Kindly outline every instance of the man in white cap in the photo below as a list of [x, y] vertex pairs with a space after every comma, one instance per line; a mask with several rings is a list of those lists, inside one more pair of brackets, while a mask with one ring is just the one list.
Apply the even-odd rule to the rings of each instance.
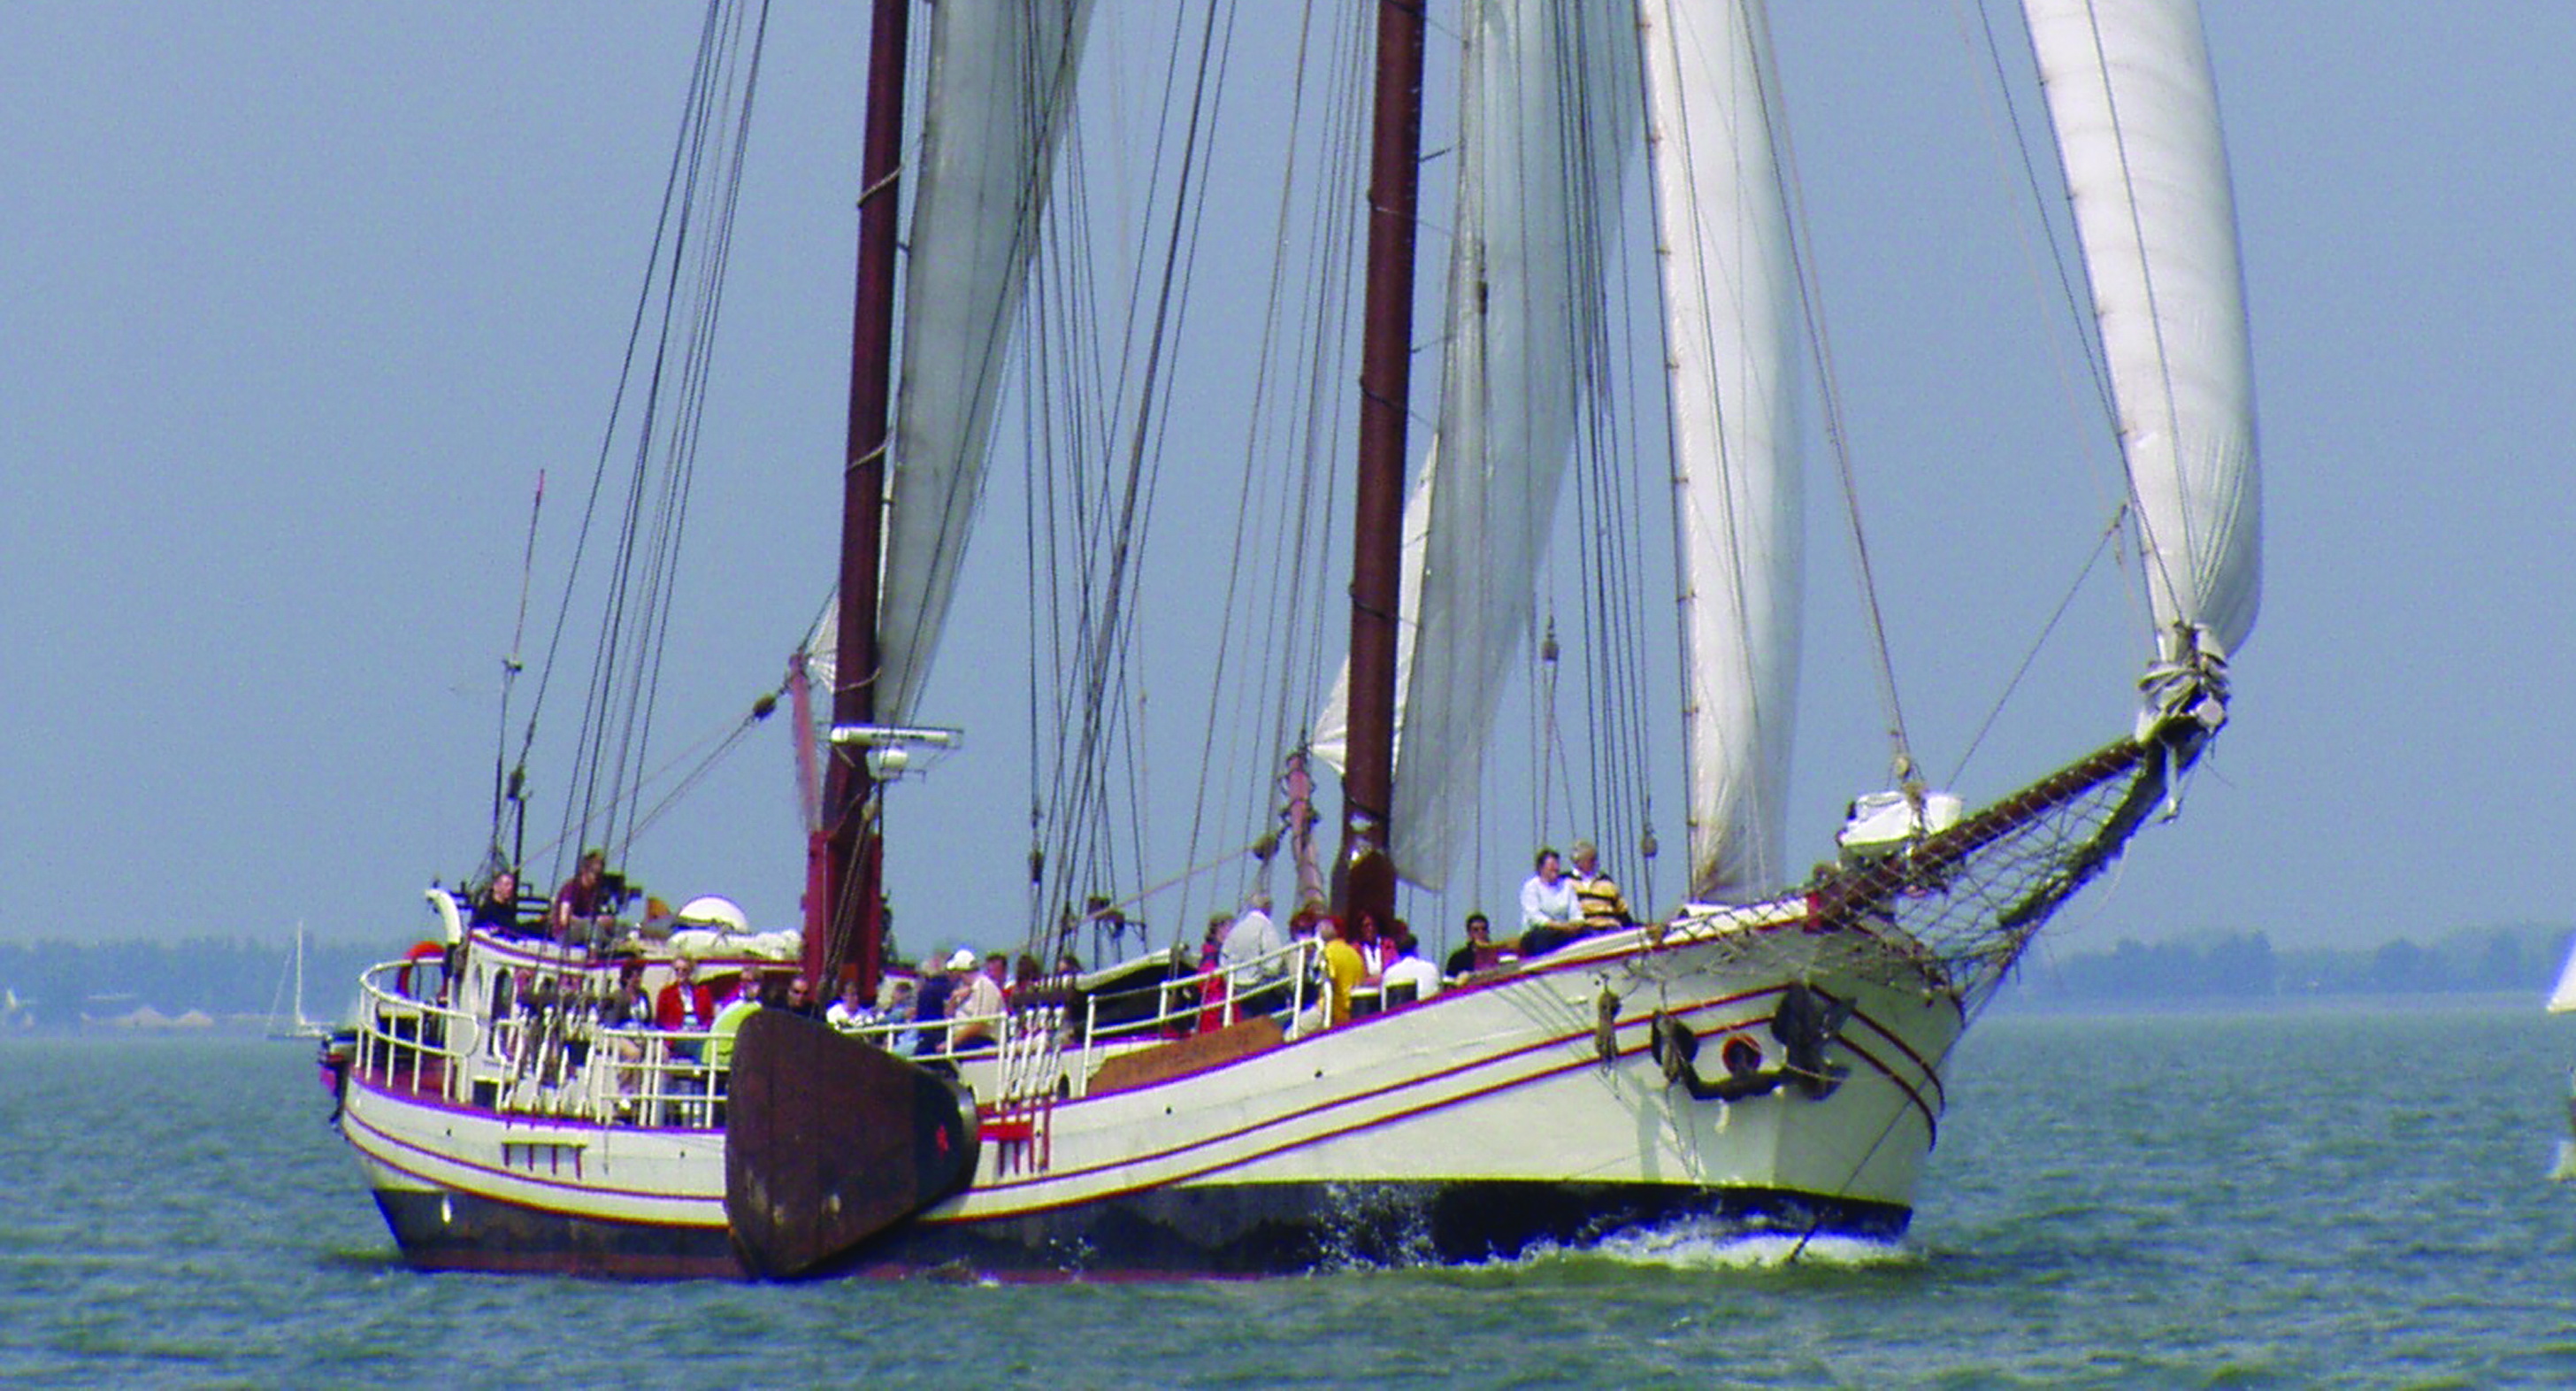
[[995, 969], [979, 971], [977, 958], [971, 949], [961, 947], [946, 964], [959, 982], [951, 998], [950, 1017], [962, 1021], [951, 1031], [950, 1048], [959, 1052], [970, 1046], [989, 1047], [996, 1045], [998, 1020], [1007, 1008], [997, 975], [1007, 966], [1007, 959], [997, 954], [991, 960]]
[[923, 1057], [948, 1051], [948, 1031], [943, 1021], [954, 1012], [949, 1007], [952, 996], [962, 982], [962, 972], [971, 972], [976, 961], [971, 949], [961, 948], [943, 964], [936, 958], [925, 960], [923, 967], [923, 979], [917, 998], [914, 1019], [923, 1026], [916, 1031], [916, 1052]]

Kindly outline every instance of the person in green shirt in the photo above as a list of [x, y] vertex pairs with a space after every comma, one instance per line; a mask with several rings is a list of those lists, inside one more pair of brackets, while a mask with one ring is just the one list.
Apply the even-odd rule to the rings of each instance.
[[728, 1068], [736, 1037], [747, 1014], [760, 1007], [761, 973], [755, 968], [746, 968], [742, 973], [736, 993], [716, 1014], [710, 1026], [709, 1039], [705, 1048], [705, 1062], [712, 1071], [721, 1072]]

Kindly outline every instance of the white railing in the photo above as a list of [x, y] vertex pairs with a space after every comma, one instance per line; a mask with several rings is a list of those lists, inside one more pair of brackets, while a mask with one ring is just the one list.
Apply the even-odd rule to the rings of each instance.
[[[1297, 940], [1248, 962], [1166, 978], [1125, 991], [1081, 993], [1078, 1019], [1066, 1004], [1006, 1007], [1003, 1011], [946, 1016], [938, 1020], [880, 1019], [842, 1032], [905, 1057], [954, 1070], [978, 1097], [1008, 1103], [1055, 1091], [1077, 1097], [1086, 1093], [1089, 1079], [1108, 1058], [1260, 1014], [1293, 1020], [1314, 998], [1308, 971], [1316, 950], [1311, 940]], [[960, 1033], [978, 1033], [994, 1042], [961, 1047], [954, 1041]], [[1144, 1013], [1127, 1018], [1123, 1007], [1147, 995], [1152, 1001]], [[934, 1033], [942, 1039], [938, 1047], [921, 1046]]]
[[[438, 958], [381, 963], [362, 976], [353, 1065], [356, 1074], [376, 1086], [508, 1114], [545, 1115], [643, 1127], [708, 1128], [720, 1125], [726, 1076], [705, 1063], [711, 1034], [605, 1021], [608, 1002], [620, 984], [618, 964], [568, 952], [555, 959], [475, 961], [469, 944], [466, 971], [451, 974]], [[1006, 1105], [1054, 1094], [1079, 1096], [1106, 1059], [1262, 1013], [1297, 1018], [1311, 999], [1312, 942], [1295, 941], [1254, 961], [1160, 980], [1132, 991], [1083, 997], [1078, 1022], [1063, 1002], [932, 1021], [878, 1020], [844, 1032], [879, 1048], [958, 1071], [978, 1095]], [[1154, 997], [1147, 1013], [1102, 1024], [1103, 1005], [1131, 1004], [1144, 993]], [[953, 1040], [978, 1024], [993, 1042], [961, 1048]], [[919, 1049], [928, 1031], [943, 1035], [939, 1049]]]
[[362, 979], [354, 1065], [357, 1075], [377, 1085], [505, 1113], [540, 1114], [658, 1127], [706, 1128], [716, 1125], [724, 1078], [702, 1062], [710, 1034], [602, 1023], [597, 994], [578, 989], [584, 979], [614, 985], [614, 966], [565, 969], [553, 982], [559, 993], [552, 1001], [514, 1001], [510, 1012], [495, 1018], [452, 1003], [458, 983], [442, 973], [435, 989], [408, 978], [424, 963], [388, 962], [370, 969]]
[[[374, 966], [362, 977], [353, 1066], [357, 1075], [386, 1086], [418, 1092], [435, 1089], [446, 1096], [461, 1062], [475, 1047], [473, 1016], [440, 1003], [446, 985], [444, 967], [432, 962], [396, 961]], [[411, 983], [415, 971], [438, 978], [439, 988], [414, 995]]]
[[[1109, 1056], [1213, 1027], [1225, 1027], [1255, 1014], [1283, 1016], [1283, 1022], [1299, 1017], [1308, 1002], [1310, 969], [1318, 948], [1313, 939], [1292, 939], [1287, 945], [1237, 966], [1208, 968], [1149, 987], [1159, 992], [1155, 1010], [1145, 1018], [1104, 1025], [1099, 1022], [1102, 1005], [1117, 996], [1085, 998], [1080, 1065], [1075, 1071], [1074, 1094], [1083, 1094], [1089, 1079]], [[1235, 982], [1251, 982], [1238, 992]]]

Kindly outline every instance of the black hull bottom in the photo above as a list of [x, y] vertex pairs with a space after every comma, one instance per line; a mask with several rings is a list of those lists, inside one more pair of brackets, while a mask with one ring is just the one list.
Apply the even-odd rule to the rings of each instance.
[[407, 1263], [418, 1269], [551, 1274], [641, 1279], [738, 1278], [745, 1273], [724, 1230], [604, 1221], [521, 1207], [472, 1195], [378, 1190], [374, 1195]]
[[1710, 1190], [1660, 1184], [1587, 1184], [1527, 1181], [1284, 1183], [1164, 1191], [1013, 1218], [976, 1222], [918, 1223], [898, 1229], [856, 1254], [852, 1267], [875, 1274], [945, 1267], [1001, 1275], [1069, 1276], [1174, 1275], [1251, 1276], [1357, 1268], [1461, 1264], [1516, 1257], [1549, 1246], [1580, 1248], [1624, 1232], [1653, 1231], [1684, 1222], [1705, 1222], [1720, 1234], [1829, 1234], [1892, 1242], [1906, 1230], [1909, 1208], [1767, 1190]]
[[[1285, 1183], [1195, 1188], [1136, 1194], [1021, 1216], [974, 1222], [912, 1222], [878, 1237], [841, 1264], [841, 1271], [894, 1276], [930, 1270], [1026, 1278], [1274, 1275], [1351, 1268], [1456, 1264], [1511, 1258], [1546, 1246], [1582, 1247], [1618, 1234], [1702, 1221], [1721, 1234], [1818, 1234], [1892, 1242], [1904, 1233], [1911, 1211], [1903, 1206], [1769, 1190], [1692, 1188], [1673, 1185], [1478, 1181], [1445, 1183]], [[380, 1192], [377, 1198], [408, 1262], [418, 1268], [557, 1273], [634, 1278], [738, 1277], [745, 1273], [724, 1232], [592, 1221], [459, 1195]]]

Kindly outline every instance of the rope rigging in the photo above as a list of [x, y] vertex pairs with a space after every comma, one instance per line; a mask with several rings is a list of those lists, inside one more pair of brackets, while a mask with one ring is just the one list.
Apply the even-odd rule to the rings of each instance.
[[[1572, 316], [1567, 354], [1576, 365], [1576, 507], [1583, 646], [1591, 678], [1583, 683], [1591, 789], [1587, 825], [1616, 861], [1622, 847], [1636, 847], [1641, 855], [1640, 902], [1652, 899], [1652, 767], [1645, 652], [1642, 471], [1629, 462], [1646, 458], [1637, 441], [1636, 411], [1619, 408], [1615, 384], [1633, 378], [1629, 337], [1608, 331], [1636, 311], [1610, 257], [1617, 214], [1604, 217], [1596, 203], [1579, 198], [1567, 200], [1565, 237], [1575, 253], [1577, 282], [1600, 287], [1601, 299], [1577, 301], [1590, 312]], [[1566, 185], [1575, 188], [1616, 185], [1629, 153], [1595, 125], [1593, 104], [1580, 97], [1587, 78], [1580, 7], [1564, 7], [1551, 17], [1569, 36], [1554, 46], [1561, 65], [1553, 80], [1576, 97], [1561, 104], [1578, 123], [1567, 147]]]
[[[704, 19], [645, 273], [537, 685], [515, 757], [506, 752], [491, 841], [495, 857], [524, 841], [525, 771], [584, 579], [594, 529], [613, 525], [616, 540], [606, 574], [596, 579], [601, 613], [559, 835], [550, 848], [596, 843], [621, 858], [644, 825], [630, 818], [646, 775], [661, 665], [671, 631], [672, 595], [686, 532], [687, 504], [758, 74], [768, 5], [711, 0]], [[620, 439], [631, 440], [621, 497], [603, 514]], [[519, 637], [514, 633], [510, 675], [514, 678]], [[536, 522], [532, 511], [529, 550], [533, 561]], [[656, 323], [648, 349], [646, 323]]]
[[[1327, 382], [1340, 378], [1339, 340], [1321, 327], [1341, 321], [1352, 285], [1348, 241], [1325, 230], [1310, 230], [1301, 241], [1291, 229], [1344, 227], [1359, 157], [1359, 123], [1349, 95], [1358, 89], [1361, 49], [1351, 17], [1341, 16], [1321, 107], [1326, 114], [1319, 155], [1308, 161], [1299, 138], [1307, 123], [1314, 8], [1304, 11], [1295, 58], [1284, 177], [1276, 207], [1273, 244], [1281, 253], [1268, 280], [1258, 336], [1240, 487], [1235, 492], [1230, 556], [1204, 726], [1209, 750], [1224, 752], [1196, 786], [1187, 858], [1198, 860], [1212, 816], [1222, 827], [1260, 827], [1284, 813], [1268, 804], [1278, 776], [1273, 761], [1305, 747], [1311, 695], [1320, 689], [1328, 607], [1321, 599], [1320, 561], [1341, 450], [1315, 422], [1326, 417]], [[1238, 883], [1217, 891], [1217, 907], [1232, 909], [1250, 887], [1264, 883], [1277, 840], [1255, 840], [1260, 849]], [[1286, 330], [1285, 290], [1297, 276], [1295, 250], [1317, 267], [1292, 334]], [[1283, 354], [1310, 367], [1304, 400], [1281, 395], [1276, 359]], [[1247, 679], [1233, 675], [1236, 647], [1247, 648], [1253, 670]], [[1301, 220], [1301, 196], [1333, 211]], [[1180, 920], [1191, 921], [1193, 906], [1185, 901]]]
[[1890, 748], [1892, 770], [1899, 784], [1913, 786], [1919, 777], [1895, 676], [1892, 654], [1860, 507], [1859, 495], [1816, 268], [1807, 249], [1812, 243], [1803, 189], [1787, 123], [1779, 119], [1782, 89], [1776, 59], [1766, 33], [1754, 43], [1754, 71], [1789, 225], [1790, 254], [1799, 306], [1817, 382], [1824, 435], [1835, 463], [1857, 577]]
[[[1117, 879], [1123, 839], [1129, 883], [1142, 879], [1147, 777], [1139, 731], [1147, 695], [1124, 656], [1139, 642], [1142, 543], [1150, 525], [1169, 429], [1169, 358], [1183, 331], [1204, 207], [1193, 191], [1213, 156], [1231, 9], [1206, 11], [1194, 37], [1176, 16], [1166, 64], [1159, 134], [1146, 206], [1160, 248], [1140, 245], [1129, 302], [1131, 319], [1121, 327], [1120, 369], [1096, 393], [1097, 406], [1041, 407], [1084, 422], [1062, 459], [1031, 458], [1027, 511], [1032, 557], [1050, 576], [1044, 596], [1031, 576], [1032, 613], [1043, 613], [1053, 676], [1033, 662], [1031, 695], [1032, 813], [1030, 940], [1062, 948], [1067, 922], [1050, 911]], [[1077, 172], [1066, 200], [1075, 214], [1060, 220], [1060, 312], [1039, 341], [1064, 347], [1058, 357], [1081, 357], [1102, 319], [1093, 310], [1083, 185]], [[1124, 454], [1118, 469], [1092, 470], [1092, 450]], [[1060, 732], [1050, 757], [1039, 731], [1050, 725]], [[1124, 836], [1111, 819], [1124, 812]]]
[[[512, 769], [508, 749], [511, 697], [524, 666], [521, 657], [534, 564], [537, 533], [544, 495], [545, 473], [540, 468], [531, 505], [520, 580], [520, 595], [509, 648], [502, 662], [503, 674], [495, 747], [495, 769], [490, 837], [481, 874], [487, 881], [490, 875], [518, 863], [524, 856], [524, 823], [509, 814], [524, 794], [524, 764]], [[504, 831], [510, 832], [513, 843], [504, 845]]]
[[[1993, 127], [1994, 104], [1986, 108], [1998, 156], [2029, 205], [2039, 232], [2039, 248], [2034, 248], [2027, 223], [2014, 218], [2040, 300], [2052, 301], [2072, 331], [2047, 337], [2049, 354], [2068, 393], [2072, 414], [2100, 419], [2115, 442], [2123, 434], [2118, 403], [2077, 246], [2070, 243], [2070, 229], [2047, 210], [2069, 195], [2062, 179], [2053, 178], [2059, 163], [2046, 155], [2056, 139], [2044, 115], [2033, 117], [2020, 97], [1989, 0], [1974, 0], [1972, 24], [1961, 0], [1963, 43], [1980, 52], [1992, 80], [1985, 90], [2002, 111], [2001, 130]], [[2114, 449], [2111, 454], [2109, 520], [1956, 761], [1950, 780], [1956, 783], [2107, 552], [2125, 569], [2123, 540], [2132, 527], [2143, 533], [2145, 512], [2136, 483]], [[2152, 631], [2155, 623], [2144, 583], [2123, 586], [2142, 626]], [[2065, 352], [2071, 340], [2079, 378], [2089, 387], [2089, 402], [2077, 404]], [[2162, 567], [2165, 557], [2151, 544], [2138, 546], [2142, 565]], [[2115, 136], [2122, 136], [2114, 106]], [[2028, 49], [2035, 67], [2036, 48]]]

